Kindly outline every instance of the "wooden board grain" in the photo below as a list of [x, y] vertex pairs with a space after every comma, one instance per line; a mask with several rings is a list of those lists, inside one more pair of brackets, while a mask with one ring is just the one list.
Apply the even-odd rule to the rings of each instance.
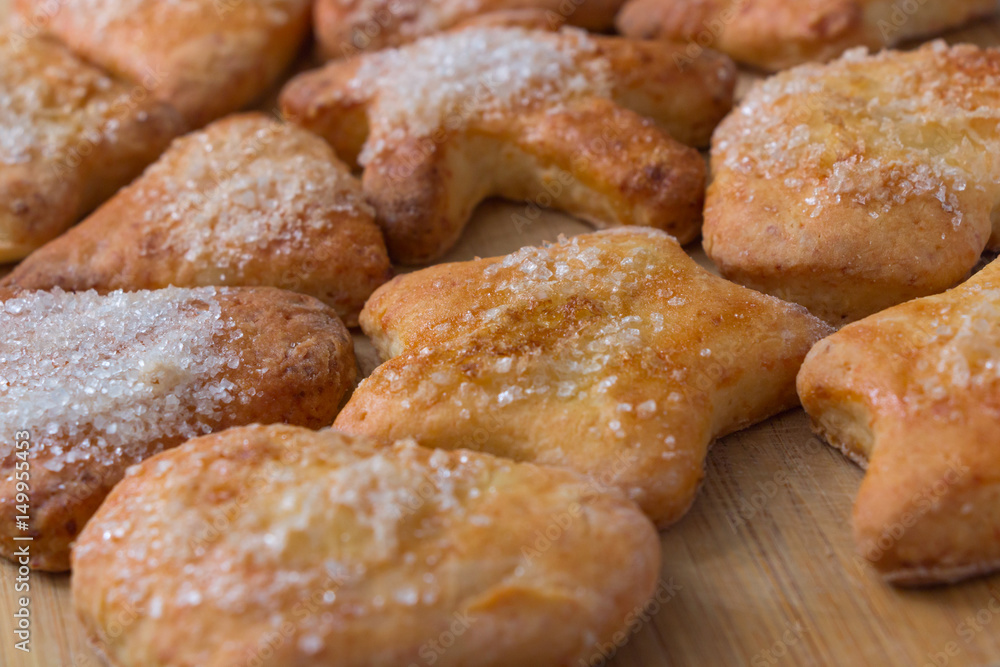
[[[636, 614], [638, 620], [623, 646], [609, 646], [591, 662], [616, 667], [658, 667], [662, 665], [926, 665], [947, 666], [1000, 665], [1000, 585], [1000, 576], [976, 580], [958, 586], [906, 592], [886, 586], [854, 552], [850, 536], [851, 507], [863, 473], [811, 434], [805, 414], [797, 409], [718, 442], [710, 453], [705, 484], [689, 515], [662, 536], [663, 558], [659, 602]], [[32, 652], [14, 650], [15, 568], [5, 561], [0, 568], [0, 667], [95, 667], [102, 664], [88, 646], [71, 614], [68, 576], [31, 573]], [[481, 207], [473, 224], [447, 259], [455, 260], [506, 253], [527, 245], [588, 230], [583, 224], [560, 215], [545, 214], [529, 227], [519, 226], [514, 217], [525, 213], [525, 205], [493, 203]], [[1000, 25], [986, 24], [952, 35], [953, 40], [1000, 45]], [[368, 341], [358, 334], [355, 342], [364, 374], [378, 362]], [[708, 264], [696, 244], [689, 248], [698, 261]]]

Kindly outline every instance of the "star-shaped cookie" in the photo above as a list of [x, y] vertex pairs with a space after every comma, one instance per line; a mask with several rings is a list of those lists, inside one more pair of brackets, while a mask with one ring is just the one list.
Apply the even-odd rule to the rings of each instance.
[[737, 61], [775, 72], [808, 61], [827, 61], [851, 48], [861, 46], [878, 49], [926, 35], [932, 35], [997, 12], [996, 0], [955, 0], [947, 2], [868, 0], [629, 0], [615, 20], [621, 33], [634, 38], [660, 38], [687, 42], [690, 56], [696, 56], [706, 45], [727, 54]]
[[401, 48], [358, 56], [297, 77], [281, 93], [285, 116], [328, 139], [345, 160], [358, 156], [364, 168], [363, 187], [385, 233], [390, 254], [399, 263], [420, 263], [434, 260], [455, 243], [475, 206], [487, 196], [501, 196], [565, 210], [598, 226], [643, 225], [668, 230], [685, 243], [699, 235], [705, 167], [698, 153], [670, 136], [695, 144], [704, 142], [731, 104], [735, 70], [727, 58], [707, 53], [689, 68], [676, 65], [677, 46], [589, 35], [575, 28], [552, 32], [505, 26], [474, 26], [423, 39]]
[[621, 488], [661, 526], [679, 519], [690, 505], [702, 478], [705, 453], [714, 439], [796, 405], [794, 377], [809, 348], [830, 329], [800, 307], [731, 284], [702, 269], [664, 231], [629, 227], [574, 237], [546, 247], [528, 247], [505, 257], [436, 266], [396, 278], [376, 291], [362, 312], [361, 323], [385, 361], [361, 384], [334, 423], [338, 428], [391, 440], [411, 436], [428, 447], [477, 449], [518, 460], [569, 467], [590, 475], [598, 486]]
[[43, 31], [56, 37], [86, 59], [135, 84], [134, 95], [141, 99], [151, 96], [167, 102], [182, 113], [194, 129], [227, 113], [239, 110], [263, 94], [290, 62], [307, 36], [311, 3], [307, 0], [64, 0], [53, 2], [14, 0], [14, 7], [31, 32]]
[[1000, 220], [994, 213], [1000, 203], [1000, 50], [936, 42], [911, 52], [887, 51], [872, 56], [859, 49], [828, 65], [805, 65], [772, 77], [756, 87], [719, 127], [713, 138], [712, 161], [713, 179], [705, 204], [704, 247], [723, 275], [742, 284], [806, 306], [813, 313], [834, 324], [848, 323], [904, 301], [944, 291], [966, 278], [986, 247], [1000, 247]]
[[109, 290], [157, 289], [171, 285], [180, 287], [265, 285], [313, 295], [335, 308], [348, 325], [354, 326], [366, 298], [392, 274], [389, 259], [371, 208], [364, 201], [361, 185], [323, 140], [297, 126], [281, 123], [260, 113], [231, 116], [176, 141], [152, 167], [83, 222], [23, 260], [0, 284], [24, 289]]
[[854, 507], [854, 534], [859, 554], [871, 562], [889, 581], [906, 586], [950, 582], [1000, 569], [1000, 261], [996, 260], [964, 284], [948, 292], [902, 304], [845, 327], [811, 350], [797, 380], [801, 400], [820, 435], [868, 470]]

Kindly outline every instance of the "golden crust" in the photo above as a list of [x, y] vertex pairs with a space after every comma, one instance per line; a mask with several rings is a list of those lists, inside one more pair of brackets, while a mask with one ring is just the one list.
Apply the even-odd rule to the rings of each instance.
[[850, 325], [812, 349], [797, 379], [800, 397], [818, 432], [869, 468], [854, 508], [854, 535], [859, 553], [870, 561], [888, 581], [902, 585], [946, 583], [995, 570], [1000, 562], [1000, 302], [1000, 262], [994, 261], [962, 286], [938, 295], [909, 302]]
[[336, 428], [386, 439], [413, 437], [425, 447], [478, 449], [517, 460], [569, 467], [590, 475], [598, 485], [623, 489], [660, 526], [678, 520], [691, 504], [703, 475], [704, 458], [713, 439], [795, 406], [794, 377], [807, 350], [830, 329], [800, 308], [734, 285], [703, 271], [666, 233], [632, 227], [580, 236], [547, 248], [526, 248], [508, 257], [442, 265], [398, 277], [377, 290], [362, 313], [361, 323], [385, 361], [361, 384], [335, 422]]
[[706, 45], [729, 55], [737, 61], [775, 72], [810, 61], [829, 61], [851, 48], [862, 46], [875, 50], [895, 45], [907, 40], [939, 33], [978, 18], [997, 13], [995, 0], [959, 0], [951, 2], [915, 2], [904, 5], [896, 0], [631, 0], [625, 4], [616, 21], [618, 29], [628, 37], [681, 40], [690, 44], [690, 53], [695, 54]]
[[949, 48], [939, 41], [912, 52], [885, 52], [871, 57], [856, 51], [829, 65], [808, 65], [774, 76], [753, 90], [740, 107], [721, 124], [713, 139], [712, 166], [714, 179], [707, 194], [703, 246], [725, 276], [740, 283], [804, 305], [815, 314], [835, 324], [852, 321], [907, 300], [947, 290], [968, 275], [986, 246], [1000, 244], [1000, 225], [990, 221], [1000, 199], [1000, 52], [966, 45]]
[[143, 176], [76, 227], [31, 255], [2, 281], [3, 285], [28, 289], [127, 290], [214, 285], [266, 285], [316, 296], [334, 309], [352, 327], [368, 295], [391, 276], [391, 265], [371, 208], [364, 201], [360, 185], [323, 140], [296, 127], [279, 123], [259, 113], [230, 117], [177, 141]]
[[[351, 337], [331, 309], [311, 297], [269, 288], [215, 290], [208, 288], [110, 295], [21, 293], [22, 301], [6, 301], [8, 313], [2, 324], [6, 344], [21, 343], [28, 352], [5, 362], [5, 411], [0, 416], [8, 431], [30, 430], [32, 568], [57, 571], [68, 569], [70, 544], [128, 467], [162, 450], [177, 446], [193, 435], [244, 424], [282, 422], [320, 428], [331, 422], [356, 373]], [[4, 520], [0, 540], [0, 554], [10, 558], [15, 549], [16, 481], [18, 454], [10, 437], [0, 444], [0, 513]], [[93, 323], [67, 324], [70, 333], [26, 331], [16, 318], [53, 318], [73, 308], [90, 308]], [[122, 356], [131, 361], [133, 370], [114, 366]], [[42, 395], [43, 387], [52, 382], [60, 389]], [[129, 312], [104, 312], [118, 303]], [[56, 399], [65, 394], [65, 405]]]
[[542, 25], [554, 28], [567, 24], [593, 31], [604, 32], [610, 29], [623, 0], [432, 0], [428, 1], [406, 0], [317, 0], [314, 6], [314, 24], [319, 47], [327, 58], [352, 56], [359, 52], [399, 46], [429, 35], [447, 30], [481, 17], [489, 20], [495, 15], [535, 13]]
[[[633, 504], [614, 494], [596, 494], [584, 479], [570, 472], [515, 463], [474, 452], [432, 452], [405, 441], [388, 446], [331, 430], [251, 426], [197, 439], [137, 466], [113, 492], [81, 536], [73, 552], [73, 596], [76, 610], [92, 640], [118, 665], [220, 667], [244, 662], [266, 649], [270, 665], [384, 667], [421, 663], [432, 653], [439, 666], [542, 667], [576, 664], [625, 627], [653, 591], [661, 562], [657, 533]], [[123, 615], [132, 621], [118, 632]]]
[[29, 0], [16, 0], [15, 7], [21, 16], [51, 33], [79, 54], [171, 104], [183, 114], [192, 127], [200, 127], [217, 118], [246, 106], [266, 91], [293, 58], [308, 31], [310, 4], [309, 0], [185, 0], [170, 2], [159, 0], [61, 0], [55, 3], [40, 3]]
[[346, 160], [361, 154], [365, 194], [375, 207], [392, 258], [401, 263], [426, 263], [442, 255], [456, 241], [476, 204], [490, 196], [535, 201], [567, 211], [601, 227], [637, 224], [666, 229], [686, 243], [699, 235], [705, 166], [697, 152], [676, 142], [664, 129], [694, 143], [706, 138], [730, 105], [735, 77], [730, 61], [708, 54], [691, 67], [679, 68], [674, 61], [677, 46], [588, 36], [574, 29], [555, 33], [479, 25], [424, 39], [401, 49], [359, 56], [295, 78], [281, 94], [285, 116], [328, 139]]
[[162, 151], [173, 137], [183, 131], [183, 119], [169, 107], [138, 94], [127, 84], [80, 60], [60, 45], [42, 37], [22, 38], [14, 31], [0, 38], [0, 263], [19, 259], [56, 236], [134, 177]]

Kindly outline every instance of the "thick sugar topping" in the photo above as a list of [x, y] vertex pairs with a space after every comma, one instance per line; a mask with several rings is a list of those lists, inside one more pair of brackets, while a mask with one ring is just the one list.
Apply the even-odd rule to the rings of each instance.
[[73, 461], [91, 459], [103, 464], [121, 460], [130, 447], [176, 436], [190, 437], [208, 432], [208, 424], [226, 404], [235, 400], [233, 384], [223, 376], [227, 370], [239, 367], [241, 359], [218, 340], [232, 334], [232, 324], [223, 317], [215, 288], [184, 290], [173, 288], [151, 292], [112, 293], [102, 297], [96, 293], [32, 292], [4, 301], [0, 309], [0, 428], [9, 433], [25, 429], [32, 432], [34, 441], [48, 450], [45, 465], [55, 470]]
[[311, 238], [334, 226], [339, 215], [373, 215], [361, 192], [360, 184], [322, 141], [298, 128], [276, 122], [248, 118], [226, 123], [178, 140], [168, 153], [133, 187], [139, 196], [150, 197], [145, 214], [147, 223], [168, 226], [167, 245], [191, 264], [240, 270], [256, 257], [282, 255], [304, 249]]
[[827, 208], [850, 201], [866, 207], [873, 220], [916, 196], [932, 195], [957, 226], [964, 218], [957, 195], [968, 188], [995, 189], [1000, 182], [1000, 51], [982, 51], [970, 46], [947, 47], [939, 42], [910, 53], [885, 52], [870, 56], [861, 48], [828, 65], [810, 64], [776, 75], [756, 86], [719, 130], [712, 153], [715, 166], [785, 184], [787, 191], [800, 193], [802, 213], [816, 218]]
[[21, 164], [40, 158], [51, 160], [64, 158], [75, 145], [114, 139], [119, 127], [122, 110], [131, 108], [127, 93], [107, 75], [74, 57], [62, 47], [41, 38], [19, 40], [0, 39], [0, 164]]
[[503, 117], [537, 105], [556, 106], [581, 95], [610, 95], [610, 69], [607, 62], [598, 55], [595, 44], [581, 30], [565, 29], [558, 33], [547, 33], [516, 28], [482, 28], [465, 30], [428, 37], [404, 47], [367, 56], [350, 84], [360, 92], [374, 96], [369, 115], [372, 121], [371, 134], [362, 157], [363, 162], [380, 152], [386, 145], [407, 136], [427, 137], [441, 129], [458, 130], [478, 118]]

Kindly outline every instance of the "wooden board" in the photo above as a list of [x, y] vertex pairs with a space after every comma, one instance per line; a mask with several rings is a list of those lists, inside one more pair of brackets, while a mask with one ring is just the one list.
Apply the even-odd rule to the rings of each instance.
[[[1000, 664], [1000, 617], [991, 610], [991, 598], [1000, 599], [1000, 576], [932, 590], [902, 591], [885, 585], [854, 552], [850, 536], [850, 512], [863, 473], [811, 434], [804, 413], [798, 409], [725, 439], [714, 446], [708, 461], [706, 482], [690, 514], [662, 536], [663, 558], [659, 603], [638, 615], [642, 622], [623, 647], [607, 646], [610, 667], [655, 667], [663, 665], [975, 665]], [[32, 653], [14, 651], [13, 625], [16, 569], [4, 561], [0, 567], [0, 667], [95, 667], [102, 664], [88, 647], [70, 610], [69, 577], [31, 573]], [[546, 214], [530, 227], [518, 228], [513, 217], [526, 211], [524, 205], [491, 202], [483, 206], [457, 248], [446, 259], [453, 260], [507, 253], [526, 245], [586, 231], [587, 227], [562, 215]], [[1000, 25], [987, 24], [955, 35], [953, 39], [1000, 44]], [[355, 339], [363, 374], [378, 362], [370, 345], [360, 334]], [[689, 248], [698, 261], [708, 264], [696, 244]]]

